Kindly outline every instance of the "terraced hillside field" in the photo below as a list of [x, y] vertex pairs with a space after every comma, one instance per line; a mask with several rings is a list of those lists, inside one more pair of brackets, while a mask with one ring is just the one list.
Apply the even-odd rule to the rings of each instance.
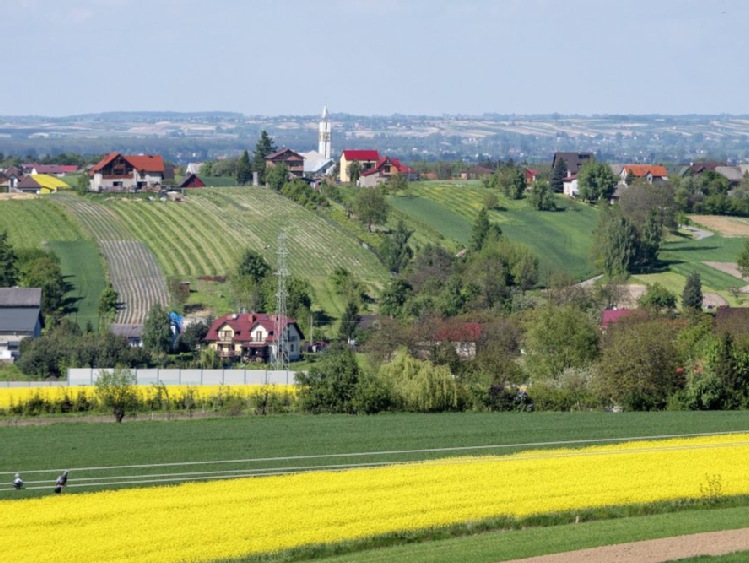
[[164, 274], [194, 280], [200, 276], [225, 275], [233, 270], [242, 251], [247, 247], [259, 253], [275, 268], [278, 235], [284, 230], [288, 238], [288, 268], [292, 275], [308, 279], [316, 293], [315, 303], [337, 312], [336, 300], [331, 294], [329, 277], [337, 266], [343, 267], [354, 273], [361, 282], [373, 289], [382, 285], [387, 275], [375, 255], [313, 213], [268, 190], [244, 188], [197, 189], [180, 202], [122, 200], [103, 203], [105, 213], [114, 215], [117, 228], [125, 228], [135, 238], [144, 241], [153, 252]]
[[79, 222], [91, 238], [97, 241], [102, 254], [106, 260], [112, 285], [118, 293], [121, 305], [115, 319], [116, 323], [139, 324], [144, 322], [149, 309], [155, 304], [166, 306], [168, 302], [168, 294], [163, 276], [156, 260], [152, 253], [119, 219], [115, 214], [104, 205], [74, 196], [69, 196], [58, 199], [64, 206]]
[[[566, 272], [579, 279], [586, 279], [596, 273], [591, 258], [593, 234], [597, 219], [597, 211], [593, 208], [559, 196], [558, 202], [564, 209], [557, 212], [540, 212], [530, 208], [525, 200], [511, 200], [499, 195], [499, 208], [490, 212], [490, 221], [498, 224], [509, 239], [525, 244], [532, 249], [546, 267]], [[488, 191], [478, 182], [416, 182], [410, 188], [411, 196], [390, 197], [389, 202], [399, 210], [463, 245], [468, 243], [472, 226]]]

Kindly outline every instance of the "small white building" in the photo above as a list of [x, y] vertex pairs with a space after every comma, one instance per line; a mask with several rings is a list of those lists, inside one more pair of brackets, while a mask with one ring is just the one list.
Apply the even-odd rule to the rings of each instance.
[[579, 194], [578, 181], [577, 175], [572, 175], [563, 179], [563, 191], [564, 195], [571, 197], [575, 197]]

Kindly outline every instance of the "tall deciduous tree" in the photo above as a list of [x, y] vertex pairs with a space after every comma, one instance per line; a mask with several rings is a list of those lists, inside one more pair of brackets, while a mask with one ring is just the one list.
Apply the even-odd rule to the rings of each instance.
[[595, 202], [601, 200], [606, 201], [610, 199], [614, 191], [616, 183], [612, 172], [610, 168], [607, 164], [594, 161], [590, 161], [583, 164], [578, 173], [579, 194], [582, 199], [589, 202]]
[[682, 308], [688, 311], [698, 311], [702, 309], [703, 301], [703, 296], [700, 275], [698, 272], [693, 272], [689, 274], [685, 284], [682, 295]]
[[107, 323], [111, 322], [114, 318], [116, 313], [119, 297], [117, 292], [110, 283], [102, 292], [99, 299], [98, 308], [99, 318]]
[[284, 163], [280, 163], [267, 169], [265, 173], [265, 182], [269, 188], [279, 192], [289, 180], [289, 167]]
[[13, 246], [9, 243], [7, 231], [0, 231], [0, 287], [12, 287], [16, 285], [18, 281], [17, 257], [14, 251]]
[[388, 205], [384, 195], [376, 188], [367, 188], [358, 192], [355, 204], [355, 212], [361, 222], [367, 225], [370, 232], [373, 225], [378, 224], [382, 225], [386, 222], [388, 213]]
[[504, 195], [512, 199], [520, 199], [526, 188], [526, 180], [524, 170], [517, 166], [513, 165], [509, 165], [500, 170], [500, 184]]
[[606, 275], [610, 278], [614, 278], [627, 275], [637, 252], [638, 239], [636, 231], [629, 221], [624, 217], [617, 206], [602, 210], [596, 227], [593, 251], [598, 264]]
[[248, 150], [245, 150], [237, 162], [235, 179], [238, 185], [245, 185], [252, 180], [252, 165], [250, 161]]
[[261, 185], [265, 184], [266, 162], [267, 156], [275, 152], [277, 148], [274, 144], [272, 139], [268, 134], [266, 130], [263, 130], [259, 139], [256, 144], [253, 161], [253, 170], [258, 173], [259, 180]]
[[553, 192], [548, 182], [538, 180], [532, 183], [529, 198], [529, 202], [531, 206], [540, 211], [552, 211], [556, 209], [556, 206]]
[[169, 317], [166, 312], [159, 304], [154, 304], [149, 311], [144, 324], [142, 339], [144, 347], [147, 351], [157, 354], [166, 354], [169, 350], [171, 342], [171, 334]]

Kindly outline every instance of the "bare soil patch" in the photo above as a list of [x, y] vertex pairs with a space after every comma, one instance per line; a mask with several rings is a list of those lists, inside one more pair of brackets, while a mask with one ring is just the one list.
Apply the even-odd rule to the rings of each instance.
[[713, 556], [724, 555], [741, 551], [749, 551], [749, 529], [745, 529], [703, 533], [607, 546], [517, 560], [526, 563], [591, 563], [603, 561], [613, 563], [658, 563], [706, 555]]
[[742, 237], [749, 236], [749, 220], [745, 218], [723, 216], [705, 215], [690, 215], [693, 222], [704, 226], [707, 228], [717, 232], [724, 237]]
[[0, 193], [0, 201], [5, 200], [17, 200], [34, 199], [38, 196], [34, 194], [16, 192], [11, 192], [9, 193]]

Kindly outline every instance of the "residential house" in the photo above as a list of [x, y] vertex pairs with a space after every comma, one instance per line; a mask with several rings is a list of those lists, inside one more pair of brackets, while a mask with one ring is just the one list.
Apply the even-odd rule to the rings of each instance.
[[205, 187], [205, 184], [200, 177], [193, 173], [186, 176], [182, 179], [178, 185], [179, 188], [196, 188]]
[[90, 169], [91, 183], [90, 190], [98, 192], [129, 192], [161, 186], [165, 179], [165, 167], [163, 159], [160, 155], [125, 155], [116, 152], [108, 154], [98, 163]]
[[0, 177], [0, 187], [4, 188], [0, 190], [1, 191], [10, 191], [14, 189], [18, 184], [18, 183], [23, 176], [20, 171], [17, 167], [11, 167], [2, 171], [2, 177]]
[[348, 172], [348, 166], [354, 162], [358, 162], [361, 168], [362, 173], [375, 167], [380, 158], [378, 151], [374, 150], [356, 150], [348, 149], [343, 151], [339, 160], [339, 177], [342, 182], [350, 182], [350, 178]]
[[[277, 316], [272, 314], [258, 313], [247, 313], [243, 314], [227, 314], [217, 319], [213, 322], [205, 339], [211, 349], [215, 350], [220, 358], [245, 362], [256, 362], [271, 363], [276, 359], [278, 351], [278, 340], [276, 332]], [[294, 361], [299, 359], [301, 355], [301, 341], [304, 337], [298, 325], [294, 319], [281, 316], [281, 324], [285, 332], [286, 348], [289, 360]]]
[[649, 183], [664, 181], [668, 180], [668, 174], [664, 165], [653, 165], [647, 164], [643, 165], [635, 164], [624, 164], [620, 174], [620, 181], [626, 182], [627, 178], [632, 176], [636, 179], [643, 179]]
[[13, 362], [18, 359], [20, 353], [19, 349], [20, 341], [26, 338], [36, 338], [40, 336], [42, 327], [41, 306], [42, 290], [38, 288], [0, 288], [0, 361]]
[[591, 161], [594, 157], [593, 152], [555, 152], [553, 158], [552, 171], [560, 159], [564, 161], [567, 172], [567, 176], [577, 175], [581, 166], [587, 162]]
[[72, 188], [61, 179], [55, 176], [43, 174], [23, 176], [11, 191], [26, 193], [40, 194], [42, 195], [56, 192], [59, 190], [69, 190]]
[[563, 178], [563, 191], [564, 195], [571, 197], [575, 197], [579, 194], [578, 179], [577, 175], [571, 175]]
[[481, 338], [482, 332], [480, 323], [476, 322], [461, 321], [456, 319], [450, 319], [437, 322], [433, 329], [433, 341], [438, 344], [448, 344], [454, 347], [455, 351], [459, 358], [464, 359], [471, 359], [475, 358], [478, 344]]
[[378, 160], [374, 167], [368, 169], [362, 172], [358, 184], [361, 187], [373, 187], [386, 182], [393, 176], [400, 174], [405, 175], [408, 181], [418, 180], [419, 176], [417, 171], [403, 164], [396, 158], [385, 157]]
[[24, 163], [20, 165], [23, 175], [48, 175], [59, 176], [59, 177], [78, 172], [79, 168], [77, 165], [45, 164], [31, 163]]
[[722, 166], [722, 163], [714, 162], [699, 162], [697, 163], [691, 163], [690, 165], [680, 169], [680, 175], [698, 175], [703, 173], [706, 171], [715, 171], [718, 166]]
[[728, 180], [731, 187], [735, 187], [743, 180], [744, 174], [740, 166], [716, 166], [715, 172], [723, 176]]
[[110, 332], [116, 336], [120, 336], [126, 338], [128, 347], [137, 347], [139, 348], [143, 346], [142, 337], [144, 324], [134, 324], [112, 323], [109, 328]]
[[289, 171], [289, 175], [295, 178], [302, 178], [304, 175], [304, 157], [300, 154], [288, 148], [284, 148], [271, 154], [266, 157], [266, 168], [272, 168], [281, 164], [285, 164]]
[[526, 168], [525, 171], [525, 177], [527, 189], [530, 189], [537, 178], [539, 173], [536, 169]]
[[466, 180], [476, 180], [485, 178], [495, 173], [495, 169], [485, 166], [479, 165], [470, 166], [466, 171], [461, 173], [461, 179]]

